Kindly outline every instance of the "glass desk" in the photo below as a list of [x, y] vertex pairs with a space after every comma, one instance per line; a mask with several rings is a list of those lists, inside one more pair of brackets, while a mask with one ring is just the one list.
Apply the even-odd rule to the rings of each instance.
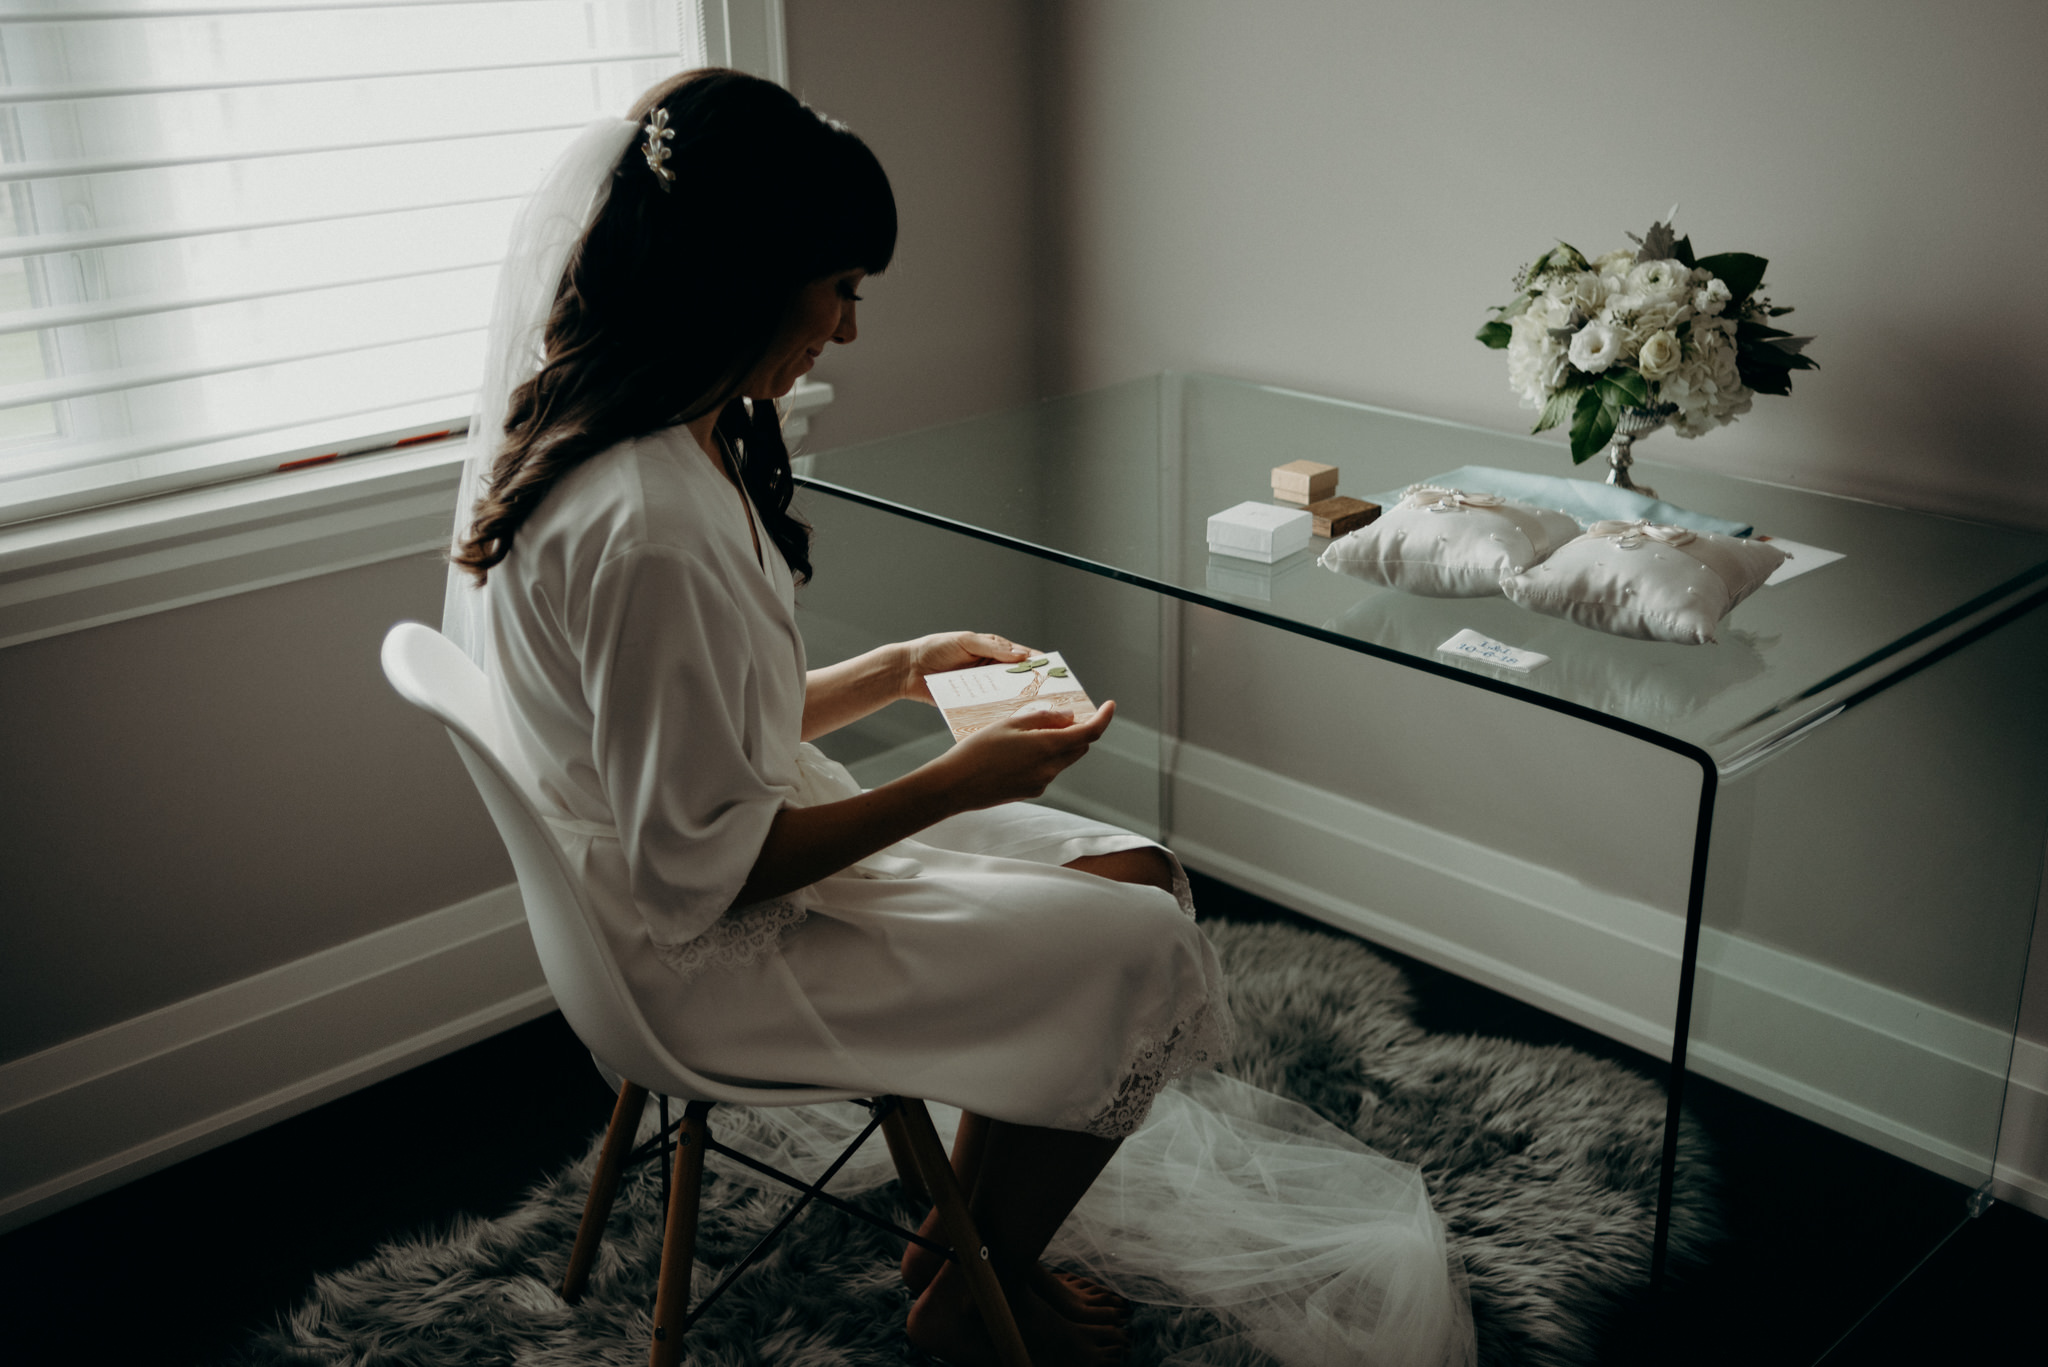
[[[1343, 493], [1368, 498], [1472, 464], [1559, 476], [1574, 473], [1561, 445], [1227, 379], [1169, 374], [798, 460], [809, 513], [824, 517], [821, 557], [848, 516], [914, 559], [919, 538], [939, 537], [955, 548], [926, 557], [920, 585], [937, 594], [1028, 576], [1017, 556], [1037, 563], [1071, 604], [1085, 599], [1087, 580], [1159, 605], [1153, 626], [1124, 601], [1097, 650], [1153, 659], [1145, 721], [1159, 733], [1157, 797], [1129, 801], [1163, 831], [1175, 826], [1173, 786], [1191, 611], [1219, 614], [1434, 680], [1437, 693], [1475, 690], [1590, 727], [1632, 748], [1607, 789], [1625, 805], [1634, 772], [1656, 785], [1684, 816], [1682, 894], [1672, 899], [1662, 1038], [1630, 1041], [1669, 1055], [1672, 1065], [1652, 1280], [1664, 1270], [1684, 1078], [1703, 1072], [1911, 1160], [1972, 1192], [1989, 1183], [2048, 825], [2048, 726], [2037, 703], [2048, 658], [2048, 537], [1650, 462], [1639, 473], [1668, 502], [1842, 554], [1842, 559], [1758, 592], [1723, 621], [1719, 646], [1679, 646], [1620, 638], [1524, 611], [1506, 600], [1416, 598], [1321, 570], [1312, 562], [1326, 541], [1272, 567], [1208, 554], [1207, 517], [1243, 500], [1266, 500], [1270, 467], [1304, 457], [1340, 467]], [[1552, 658], [1528, 675], [1436, 653], [1436, 646], [1465, 627]], [[1756, 1001], [1771, 997], [1806, 1013], [1793, 1042], [1758, 1040]], [[1104, 693], [1056, 608], [1038, 645], [1063, 650], [1099, 700]], [[1826, 994], [1847, 992], [1855, 1028], [1828, 1039]], [[1903, 1062], [1869, 1055], [1870, 1040], [1913, 1038]], [[1858, 958], [1857, 943], [1891, 944], [1900, 952], [1873, 967]], [[1780, 984], [1787, 963], [1814, 965], [1810, 980]], [[1935, 932], [1961, 900], [1973, 910], [1946, 935]], [[1946, 890], [1946, 902], [1901, 908]]]

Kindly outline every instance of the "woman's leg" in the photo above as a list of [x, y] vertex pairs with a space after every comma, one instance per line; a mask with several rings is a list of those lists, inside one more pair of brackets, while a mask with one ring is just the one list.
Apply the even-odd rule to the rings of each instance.
[[1064, 866], [1121, 882], [1155, 887], [1170, 893], [1175, 892], [1174, 869], [1172, 861], [1156, 846], [1148, 845], [1101, 855], [1087, 856], [1069, 862]]
[[[989, 1120], [973, 1112], [963, 1111], [952, 1148], [951, 1163], [962, 1190], [971, 1203], [977, 1186], [982, 1154]], [[942, 1256], [914, 1243], [907, 1244], [901, 1263], [901, 1276], [913, 1293], [921, 1293], [937, 1273], [943, 1262]], [[935, 1207], [923, 1221], [918, 1232], [934, 1240], [941, 1237], [939, 1216]]]
[[[1085, 1323], [1116, 1324], [1129, 1313], [1128, 1301], [1085, 1277], [1046, 1268], [1042, 1263], [1035, 1263], [1029, 1274], [1033, 1291], [1066, 1318]], [[970, 1204], [976, 1197], [991, 1120], [963, 1110], [951, 1154], [951, 1163]], [[914, 1242], [907, 1245], [901, 1264], [901, 1276], [914, 1294], [922, 1294], [943, 1265], [942, 1256]], [[936, 1208], [926, 1216], [918, 1232], [930, 1238], [940, 1238], [939, 1218]]]
[[[1121, 1362], [1126, 1340], [1114, 1323], [1123, 1302], [1084, 1279], [1054, 1276], [1039, 1263], [1046, 1246], [1115, 1152], [1118, 1142], [1082, 1133], [1008, 1123], [963, 1112], [952, 1160], [969, 1198], [971, 1211], [1036, 1362], [1107, 1364]], [[915, 1287], [920, 1276], [931, 1276], [911, 1312], [907, 1328], [913, 1342], [934, 1355], [967, 1364], [988, 1360], [988, 1345], [974, 1320], [963, 1282], [949, 1264], [932, 1275], [920, 1248], [907, 1249], [902, 1272]], [[1066, 866], [1113, 880], [1174, 891], [1173, 865], [1160, 850], [1149, 846], [1073, 860]]]
[[[1036, 1287], [1040, 1295], [1069, 1317], [1089, 1322], [1114, 1322], [1130, 1311], [1129, 1302], [1088, 1279], [1069, 1273], [1058, 1273], [1040, 1267]], [[1171, 893], [1175, 891], [1173, 863], [1156, 847], [1147, 846], [1071, 860], [1065, 867], [1126, 883], [1156, 887]], [[952, 1164], [964, 1191], [971, 1201], [976, 1190], [988, 1120], [970, 1112], [963, 1112], [952, 1152]], [[901, 1265], [902, 1277], [913, 1293], [921, 1293], [942, 1264], [942, 1258], [919, 1245], [908, 1244]], [[929, 1214], [918, 1232], [936, 1238], [939, 1223], [935, 1210]]]
[[[970, 1204], [977, 1227], [1035, 1363], [1043, 1367], [1074, 1363], [1105, 1367], [1121, 1362], [1127, 1341], [1122, 1329], [1112, 1324], [1081, 1323], [1062, 1315], [1038, 1293], [1039, 1259], [1049, 1241], [1116, 1150], [1119, 1142], [1081, 1133], [991, 1121], [987, 1123], [978, 1183]], [[905, 1326], [912, 1342], [930, 1354], [967, 1367], [994, 1361], [956, 1265], [948, 1262], [919, 1297]]]

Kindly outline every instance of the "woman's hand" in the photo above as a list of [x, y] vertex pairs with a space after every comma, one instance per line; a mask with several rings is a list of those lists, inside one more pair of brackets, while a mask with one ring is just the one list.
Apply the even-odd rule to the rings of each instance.
[[993, 662], [1014, 663], [1034, 656], [1031, 652], [991, 633], [948, 632], [880, 646], [850, 660], [809, 671], [801, 736], [807, 742], [851, 723], [903, 698], [934, 702], [923, 681], [926, 675]]
[[883, 848], [958, 813], [1038, 797], [1059, 773], [1080, 758], [1108, 727], [1115, 705], [1106, 702], [1095, 715], [1078, 720], [1050, 704], [1037, 704], [966, 738], [944, 755], [895, 780], [851, 798], [810, 807], [783, 807], [774, 817], [767, 838], [734, 905], [776, 897], [830, 875]]
[[1084, 756], [1106, 730], [1116, 710], [1113, 700], [1080, 720], [1050, 704], [1034, 705], [972, 734], [923, 768], [944, 786], [948, 805], [964, 812], [1039, 797], [1058, 774]]
[[928, 635], [902, 644], [906, 659], [905, 674], [900, 696], [920, 700], [928, 704], [934, 702], [923, 680], [928, 675], [992, 663], [1015, 663], [1035, 657], [1035, 653], [995, 634], [970, 632], [945, 632]]

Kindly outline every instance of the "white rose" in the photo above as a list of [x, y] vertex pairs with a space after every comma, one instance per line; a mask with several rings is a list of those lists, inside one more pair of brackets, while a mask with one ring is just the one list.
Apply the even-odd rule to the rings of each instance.
[[1603, 318], [1611, 324], [1623, 329], [1639, 342], [1660, 331], [1673, 330], [1692, 315], [1690, 305], [1680, 300], [1636, 293], [1625, 293], [1610, 296]]
[[1570, 275], [1555, 278], [1546, 292], [1570, 309], [1574, 309], [1590, 317], [1598, 314], [1607, 297], [1608, 290], [1601, 276], [1590, 272], [1578, 272]]
[[1719, 315], [1733, 296], [1729, 288], [1721, 279], [1710, 277], [1704, 285], [1693, 292], [1692, 306], [1697, 313], [1704, 315]]
[[1636, 263], [1636, 253], [1633, 249], [1607, 252], [1591, 263], [1593, 272], [1603, 277], [1620, 277], [1625, 279]]
[[1627, 279], [1629, 293], [1643, 297], [1652, 302], [1661, 303], [1684, 301], [1689, 291], [1691, 270], [1675, 260], [1641, 262], [1629, 271]]
[[1647, 379], [1659, 379], [1677, 368], [1682, 358], [1682, 347], [1674, 331], [1662, 330], [1653, 334], [1643, 343], [1638, 357], [1640, 369]]
[[1624, 339], [1614, 327], [1596, 319], [1584, 327], [1572, 338], [1568, 353], [1571, 363], [1580, 370], [1589, 374], [1604, 371], [1620, 359]]
[[1571, 323], [1572, 306], [1553, 291], [1548, 290], [1532, 298], [1524, 313], [1517, 317], [1516, 323], [1525, 317], [1545, 329], [1566, 327]]

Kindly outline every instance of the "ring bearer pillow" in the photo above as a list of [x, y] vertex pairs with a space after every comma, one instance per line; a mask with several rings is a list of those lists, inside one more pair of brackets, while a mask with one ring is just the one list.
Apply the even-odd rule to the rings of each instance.
[[1432, 597], [1479, 597], [1500, 593], [1502, 579], [1535, 567], [1578, 534], [1580, 525], [1569, 515], [1487, 493], [1469, 493], [1454, 488], [1422, 485], [1409, 488], [1377, 521], [1332, 542], [1317, 562], [1325, 568], [1410, 593]]
[[1621, 636], [1685, 644], [1714, 643], [1718, 621], [1757, 589], [1789, 556], [1768, 543], [1644, 522], [1601, 521], [1543, 562], [1507, 577], [1500, 586], [1505, 595], [1524, 608]]

